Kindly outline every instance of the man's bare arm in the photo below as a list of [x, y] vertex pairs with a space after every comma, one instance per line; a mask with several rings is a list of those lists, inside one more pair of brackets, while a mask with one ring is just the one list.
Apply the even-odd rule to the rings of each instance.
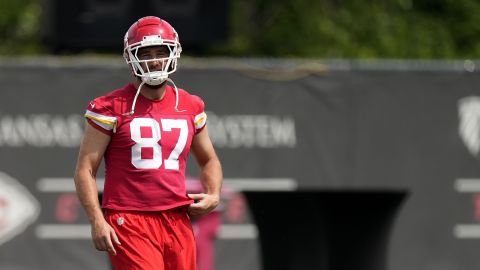
[[106, 149], [110, 141], [110, 137], [97, 130], [90, 125], [86, 124], [84, 135], [80, 147], [74, 179], [78, 197], [88, 216], [92, 229], [92, 238], [96, 248], [102, 251], [108, 251], [116, 254], [112, 241], [112, 238], [115, 243], [120, 244], [114, 230], [105, 220], [98, 199], [98, 192], [96, 184], [96, 176], [98, 168], [102, 160]]
[[191, 147], [193, 153], [200, 167], [201, 171], [200, 179], [205, 192], [201, 194], [189, 194], [189, 197], [197, 201], [197, 202], [189, 206], [189, 211], [190, 215], [195, 216], [200, 216], [208, 213], [214, 209], [220, 202], [220, 195], [223, 178], [221, 164], [216, 154], [208, 133], [207, 127], [206, 127], [194, 137]]

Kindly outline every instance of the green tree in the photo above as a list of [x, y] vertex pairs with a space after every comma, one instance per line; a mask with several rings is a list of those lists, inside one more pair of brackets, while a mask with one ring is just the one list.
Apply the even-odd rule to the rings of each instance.
[[[215, 44], [207, 50], [207, 55], [246, 56], [336, 58], [408, 58], [415, 59], [480, 58], [480, 1], [476, 0], [373, 0], [369, 1], [349, 0], [229, 0], [231, 5], [230, 20], [230, 39], [222, 45]], [[38, 0], [0, 0], [0, 54], [9, 55], [36, 53], [42, 53], [40, 30], [41, 8]]]
[[336, 58], [435, 58], [478, 57], [480, 44], [480, 2], [475, 0], [375, 0], [369, 1], [347, 0], [286, 0], [282, 1], [264, 0], [232, 0], [232, 37], [227, 46], [226, 52], [235, 55], [249, 55]]
[[36, 53], [40, 51], [39, 33], [40, 29], [40, 15], [41, 9], [37, 0], [0, 0], [0, 40], [3, 40], [0, 44], [0, 54], [6, 55], [32, 53]]

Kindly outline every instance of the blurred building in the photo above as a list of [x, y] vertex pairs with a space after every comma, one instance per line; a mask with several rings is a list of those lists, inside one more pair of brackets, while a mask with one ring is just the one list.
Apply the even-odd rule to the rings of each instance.
[[207, 46], [226, 38], [228, 34], [228, 0], [185, 0], [177, 1], [155, 0], [83, 0], [70, 2], [58, 0], [43, 0], [43, 40], [50, 51], [59, 53], [66, 52], [121, 52], [123, 48], [123, 37], [130, 26], [135, 20], [148, 15], [157, 16], [170, 22], [179, 34], [182, 46], [190, 53], [200, 52]]

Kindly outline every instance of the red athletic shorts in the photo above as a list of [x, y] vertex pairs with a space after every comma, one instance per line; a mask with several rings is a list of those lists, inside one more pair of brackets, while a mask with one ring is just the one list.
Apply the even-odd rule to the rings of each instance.
[[185, 206], [168, 210], [155, 212], [141, 211], [127, 211], [105, 210], [105, 217], [107, 221], [114, 229], [119, 239], [121, 245], [114, 244], [117, 255], [115, 256], [109, 253], [109, 257], [113, 265], [116, 270], [195, 270], [196, 260], [196, 252], [195, 241], [190, 220], [187, 214]]

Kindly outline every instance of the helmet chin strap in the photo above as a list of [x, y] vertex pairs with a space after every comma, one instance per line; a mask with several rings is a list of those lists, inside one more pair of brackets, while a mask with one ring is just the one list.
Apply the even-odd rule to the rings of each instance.
[[[183, 112], [187, 110], [179, 110], [178, 107], [179, 99], [179, 95], [178, 90], [175, 84], [171, 79], [167, 77], [165, 80], [163, 80], [160, 84], [166, 81], [172, 84], [175, 92], [175, 97], [176, 99], [174, 108], [176, 112]], [[130, 112], [125, 115], [133, 115], [137, 99], [141, 91], [142, 86], [147, 83], [143, 80], [142, 80], [136, 92], [132, 105]]]
[[187, 110], [179, 110], [178, 107], [179, 99], [179, 95], [178, 90], [174, 82], [169, 78], [168, 78], [165, 80], [169, 82], [173, 85], [175, 93], [176, 99], [175, 106], [174, 108], [176, 112], [183, 112]]
[[136, 103], [138, 96], [140, 93], [142, 87], [145, 83], [146, 82], [142, 80], [142, 81], [139, 86], [135, 95], [132, 105], [130, 112], [127, 114], [132, 115], [134, 114], [134, 111]]

